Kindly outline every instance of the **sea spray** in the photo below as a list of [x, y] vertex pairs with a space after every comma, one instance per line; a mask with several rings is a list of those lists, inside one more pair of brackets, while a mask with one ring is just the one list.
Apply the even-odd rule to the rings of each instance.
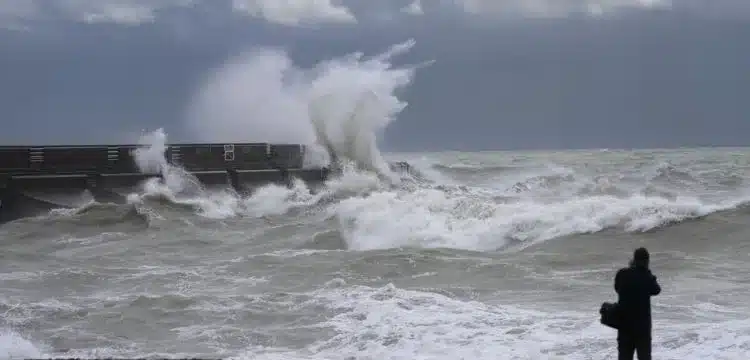
[[166, 158], [167, 142], [167, 135], [162, 128], [159, 128], [152, 132], [144, 134], [139, 141], [139, 148], [133, 151], [134, 159], [139, 170], [145, 174], [150, 174], [159, 175], [161, 179], [156, 177], [146, 181], [143, 185], [145, 193], [158, 193], [174, 195], [183, 194], [187, 194], [196, 195], [202, 192], [203, 187], [197, 179], [188, 172], [180, 167], [169, 163]]
[[293, 208], [313, 205], [330, 194], [323, 192], [313, 195], [305, 183], [299, 180], [294, 180], [292, 188], [271, 184], [259, 187], [248, 197], [243, 197], [235, 191], [229, 188], [208, 189], [201, 184], [199, 180], [177, 164], [171, 164], [166, 160], [167, 136], [162, 127], [152, 132], [144, 134], [138, 142], [140, 146], [133, 154], [137, 167], [142, 173], [155, 175], [142, 183], [139, 191], [128, 196], [128, 202], [142, 204], [144, 199], [159, 199], [181, 207], [192, 209], [199, 215], [209, 218], [219, 219], [228, 218], [240, 215], [254, 217], [283, 214]]
[[375, 172], [392, 180], [396, 178], [392, 173], [377, 147], [377, 137], [407, 105], [396, 96], [397, 91], [410, 84], [416, 67], [394, 67], [390, 62], [392, 58], [411, 49], [415, 43], [411, 39], [369, 59], [362, 54], [357, 53], [322, 62], [311, 68], [305, 69], [295, 66], [285, 51], [269, 48], [252, 50], [232, 59], [210, 75], [205, 83], [197, 92], [188, 110], [187, 127], [199, 141], [218, 142], [250, 142], [301, 143], [308, 147], [306, 163], [311, 166], [327, 165], [332, 158], [354, 162], [359, 168]]
[[[377, 137], [407, 105], [397, 97], [397, 92], [410, 84], [415, 70], [426, 64], [407, 67], [394, 67], [390, 62], [392, 58], [411, 49], [415, 43], [411, 40], [393, 46], [386, 51], [369, 58], [357, 53], [321, 62], [311, 68], [304, 69], [295, 66], [285, 51], [269, 48], [252, 50], [230, 60], [210, 75], [194, 96], [187, 113], [187, 128], [197, 140], [208, 142], [240, 142], [297, 143], [306, 145], [305, 165], [311, 167], [329, 166], [333, 157], [343, 174], [364, 170], [377, 174], [379, 179], [392, 184], [401, 180], [390, 169], [377, 146]], [[212, 198], [224, 199], [218, 202], [233, 208], [220, 211], [208, 211], [225, 215], [241, 213], [257, 216], [254, 199], [265, 193], [261, 188], [248, 199], [207, 194], [200, 184], [181, 168], [168, 163], [165, 157], [166, 135], [162, 128], [141, 137], [139, 142], [143, 147], [134, 154], [139, 169], [145, 173], [159, 174], [162, 179], [155, 178], [145, 182], [142, 191], [143, 195], [161, 197], [177, 203], [204, 203]], [[310, 198], [309, 189], [296, 187], [285, 191], [266, 189], [277, 196], [300, 199], [301, 203], [310, 204], [331, 196], [322, 193]], [[377, 187], [357, 182], [343, 187], [348, 194], [353, 189]], [[328, 183], [338, 189], [338, 183]]]
[[152, 132], [143, 134], [138, 141], [139, 148], [133, 151], [134, 159], [138, 168], [142, 173], [151, 174], [158, 174], [162, 175], [167, 169], [169, 165], [165, 157], [167, 148], [166, 141], [167, 136], [162, 127]]

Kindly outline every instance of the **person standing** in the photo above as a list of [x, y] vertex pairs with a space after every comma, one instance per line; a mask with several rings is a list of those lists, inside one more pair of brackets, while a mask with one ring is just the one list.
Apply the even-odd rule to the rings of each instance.
[[653, 275], [649, 267], [650, 255], [646, 248], [641, 247], [635, 250], [629, 267], [619, 269], [615, 277], [614, 288], [618, 295], [618, 303], [619, 323], [617, 339], [618, 343], [618, 360], [632, 360], [635, 352], [639, 360], [651, 360], [652, 333], [651, 303], [649, 298], [660, 294], [661, 288], [655, 275]]

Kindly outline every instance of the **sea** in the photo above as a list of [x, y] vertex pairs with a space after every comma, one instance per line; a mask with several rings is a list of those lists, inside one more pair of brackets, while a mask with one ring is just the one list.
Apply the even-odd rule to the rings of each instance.
[[645, 246], [651, 253], [651, 267], [663, 289], [652, 301], [654, 359], [747, 360], [750, 356], [750, 148], [702, 148], [662, 150], [589, 150], [567, 151], [386, 153], [385, 160], [409, 162], [411, 169], [386, 178], [379, 172], [350, 165], [319, 187], [296, 182], [289, 187], [270, 185], [243, 196], [221, 189], [176, 190], [174, 182], [148, 182], [122, 205], [88, 202], [74, 209], [60, 209], [0, 226], [0, 360], [38, 357], [79, 358], [174, 358], [383, 360], [450, 359], [615, 359], [617, 332], [600, 324], [598, 310], [603, 301], [614, 301], [613, 276], [620, 267], [626, 266], [635, 248]]

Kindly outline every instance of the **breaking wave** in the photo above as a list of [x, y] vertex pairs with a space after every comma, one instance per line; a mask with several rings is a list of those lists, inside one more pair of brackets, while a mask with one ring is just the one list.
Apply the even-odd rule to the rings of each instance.
[[[409, 84], [418, 66], [397, 68], [390, 62], [393, 57], [408, 50], [415, 44], [410, 40], [370, 59], [359, 53], [323, 62], [307, 70], [294, 65], [283, 51], [264, 49], [246, 53], [210, 75], [189, 110], [188, 128], [206, 141], [258, 141], [303, 143], [315, 149], [307, 164], [327, 165], [334, 159], [341, 171], [318, 189], [296, 180], [290, 187], [267, 185], [244, 197], [229, 189], [207, 189], [181, 168], [169, 165], [163, 156], [167, 135], [161, 128], [143, 137], [136, 159], [143, 173], [161, 173], [163, 178], [146, 180], [139, 190], [128, 196], [128, 205], [147, 218], [195, 215], [211, 219], [277, 216], [293, 213], [334, 220], [348, 250], [367, 250], [400, 247], [443, 247], [474, 250], [497, 250], [513, 245], [528, 245], [574, 234], [593, 233], [609, 229], [640, 233], [743, 206], [749, 199], [744, 165], [729, 161], [720, 164], [712, 160], [625, 153], [612, 151], [562, 155], [559, 159], [500, 153], [490, 156], [485, 153], [471, 161], [472, 154], [461, 155], [462, 160], [427, 154], [419, 161], [411, 161], [411, 172], [395, 172], [377, 146], [377, 136], [407, 104], [396, 95]], [[88, 203], [85, 208], [111, 209]], [[85, 211], [78, 209], [70, 214], [81, 215]]]
[[[150, 183], [145, 196], [161, 196], [175, 203], [192, 207], [198, 214], [208, 217], [255, 216], [282, 215], [296, 209], [310, 209], [336, 220], [338, 232], [349, 250], [371, 250], [403, 247], [452, 248], [481, 251], [502, 249], [511, 245], [524, 247], [538, 242], [575, 234], [594, 233], [609, 229], [618, 229], [629, 232], [645, 232], [720, 212], [738, 208], [750, 201], [750, 194], [737, 182], [721, 185], [721, 180], [726, 178], [725, 172], [718, 175], [703, 171], [678, 168], [662, 161], [646, 165], [624, 159], [619, 167], [605, 171], [590, 171], [560, 164], [524, 164], [512, 159], [497, 157], [504, 165], [492, 164], [474, 169], [484, 170], [480, 181], [446, 182], [444, 176], [458, 178], [465, 173], [455, 174], [451, 169], [472, 167], [450, 165], [430, 166], [443, 176], [432, 176], [430, 171], [420, 171], [419, 165], [411, 165], [418, 177], [402, 173], [402, 181], [396, 185], [379, 177], [377, 173], [350, 163], [344, 166], [342, 174], [329, 180], [321, 189], [314, 191], [301, 181], [295, 182], [291, 188], [271, 185], [259, 189], [246, 199], [227, 191], [180, 199], [177, 195], [183, 182], [166, 180], [158, 186]], [[740, 176], [742, 169], [737, 169], [735, 176]], [[153, 147], [160, 150], [160, 143]]]
[[[295, 181], [290, 187], [274, 185], [265, 186], [244, 197], [229, 189], [205, 189], [182, 170], [163, 165], [164, 178], [145, 181], [140, 192], [130, 195], [130, 205], [139, 209], [139, 213], [169, 216], [185, 216], [191, 214], [212, 219], [299, 215], [335, 220], [335, 231], [349, 250], [370, 250], [406, 247], [449, 248], [483, 251], [492, 251], [509, 247], [520, 248], [540, 242], [576, 234], [594, 233], [609, 229], [631, 232], [647, 232], [716, 213], [740, 208], [750, 200], [743, 182], [721, 183], [725, 176], [712, 177], [689, 169], [675, 170], [673, 166], [655, 163], [648, 169], [624, 161], [614, 170], [589, 172], [559, 164], [516, 166], [518, 170], [512, 172], [508, 166], [491, 165], [480, 180], [443, 182], [444, 177], [457, 179], [461, 176], [439, 167], [440, 176], [431, 176], [429, 171], [420, 172], [419, 165], [411, 165], [419, 178], [404, 172], [398, 185], [386, 180], [376, 172], [359, 167], [353, 162], [345, 163], [340, 174], [331, 178], [321, 188], [311, 188], [302, 181]], [[142, 151], [161, 148], [162, 144], [158, 143]]]

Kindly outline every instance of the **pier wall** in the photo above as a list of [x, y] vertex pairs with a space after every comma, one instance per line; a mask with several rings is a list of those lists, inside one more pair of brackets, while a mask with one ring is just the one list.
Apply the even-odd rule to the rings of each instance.
[[[162, 176], [157, 172], [146, 174], [140, 172], [135, 160], [134, 151], [144, 146], [132, 145], [86, 145], [82, 146], [28, 146], [0, 147], [0, 223], [55, 208], [78, 206], [59, 194], [80, 194], [86, 192], [98, 201], [119, 203], [124, 202], [126, 196], [147, 179]], [[321, 183], [328, 177], [327, 169], [302, 169], [305, 150], [303, 146], [292, 144], [233, 143], [229, 144], [173, 144], [166, 147], [164, 157], [168, 163], [178, 166], [193, 176], [206, 187], [221, 186], [231, 187], [241, 193], [247, 193], [260, 186], [271, 183], [289, 184], [294, 177], [309, 183]]]

